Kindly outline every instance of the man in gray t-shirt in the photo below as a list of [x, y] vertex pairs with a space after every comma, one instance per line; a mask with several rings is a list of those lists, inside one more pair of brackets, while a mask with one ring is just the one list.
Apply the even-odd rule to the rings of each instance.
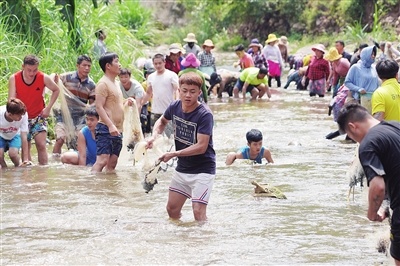
[[119, 75], [120, 83], [119, 81], [121, 91], [124, 99], [132, 98], [135, 99], [136, 104], [138, 108], [138, 112], [140, 115], [142, 106], [141, 103], [142, 98], [144, 95], [144, 90], [141, 84], [136, 80], [132, 78], [131, 77], [131, 72], [130, 70], [126, 68], [122, 68]]

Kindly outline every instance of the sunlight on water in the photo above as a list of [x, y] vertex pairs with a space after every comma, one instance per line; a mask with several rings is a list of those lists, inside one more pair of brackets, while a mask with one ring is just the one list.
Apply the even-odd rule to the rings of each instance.
[[[393, 261], [376, 250], [377, 240], [388, 232], [388, 223], [376, 224], [366, 219], [367, 199], [367, 188], [356, 187], [354, 201], [347, 200], [348, 186], [346, 173], [356, 145], [344, 142], [343, 137], [332, 140], [323, 139], [325, 135], [336, 129], [331, 117], [327, 116], [328, 99], [310, 99], [306, 92], [278, 89], [274, 89], [272, 101], [247, 102], [243, 103], [226, 98], [210, 100], [210, 106], [214, 113], [215, 123], [213, 139], [217, 156], [217, 175], [208, 210], [209, 221], [201, 226], [194, 222], [190, 202], [185, 203], [181, 222], [169, 221], [165, 208], [172, 168], [158, 175], [158, 184], [148, 194], [144, 193], [141, 183], [143, 178], [140, 165], [133, 166], [131, 154], [124, 150], [116, 173], [92, 175], [87, 168], [62, 165], [56, 160], [51, 161], [50, 166], [21, 169], [8, 169], [2, 172], [1, 183], [2, 207], [1, 214], [1, 242], [2, 250], [1, 265], [32, 265], [97, 264], [108, 265], [167, 264], [192, 265], [225, 264], [244, 265], [255, 264], [278, 265], [308, 264], [321, 265], [387, 265]], [[226, 154], [246, 145], [245, 132], [252, 128], [258, 128], [264, 133], [264, 143], [271, 151], [275, 164], [253, 166], [243, 162], [236, 162], [231, 166], [225, 166]], [[252, 180], [277, 186], [287, 196], [286, 200], [253, 197]]]

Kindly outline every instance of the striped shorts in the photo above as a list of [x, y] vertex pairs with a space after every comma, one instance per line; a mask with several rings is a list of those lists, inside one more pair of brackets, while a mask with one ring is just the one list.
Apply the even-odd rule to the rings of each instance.
[[183, 173], [175, 171], [170, 184], [169, 190], [173, 192], [179, 193], [187, 197], [192, 199], [192, 202], [196, 202], [204, 204], [208, 204], [209, 199], [212, 189], [215, 177], [215, 175], [206, 173], [192, 174]]

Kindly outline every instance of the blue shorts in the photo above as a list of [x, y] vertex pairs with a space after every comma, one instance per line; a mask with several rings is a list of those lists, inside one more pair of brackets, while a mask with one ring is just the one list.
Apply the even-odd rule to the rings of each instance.
[[105, 125], [99, 122], [96, 126], [95, 130], [96, 148], [96, 154], [99, 155], [106, 154], [119, 156], [122, 148], [122, 134], [119, 136], [112, 136], [109, 132], [109, 128]]
[[28, 137], [28, 141], [30, 141], [36, 137], [40, 132], [45, 131], [47, 132], [47, 123], [46, 119], [45, 119], [40, 116], [37, 117], [32, 119], [29, 119], [28, 122], [28, 127], [29, 129], [27, 139]]
[[[236, 87], [240, 90], [238, 91], [242, 91], [242, 87], [243, 87], [245, 82], [244, 82], [239, 79], [241, 78], [237, 79], [235, 86]], [[251, 85], [249, 84], [246, 90], [246, 92], [252, 93], [250, 92], [254, 89], [254, 85]]]
[[0, 138], [0, 149], [4, 149], [4, 151], [6, 151], [10, 148], [13, 148], [20, 149], [22, 144], [21, 143], [21, 138], [20, 134], [17, 134], [10, 140], [5, 139], [1, 137]]

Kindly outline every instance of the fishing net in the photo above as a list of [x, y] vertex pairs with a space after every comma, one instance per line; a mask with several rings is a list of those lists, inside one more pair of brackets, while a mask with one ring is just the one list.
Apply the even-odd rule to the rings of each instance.
[[135, 101], [133, 101], [131, 106], [125, 105], [124, 108], [124, 117], [123, 130], [124, 128], [123, 137], [123, 146], [128, 148], [128, 150], [133, 150], [136, 144], [144, 140], [144, 138], [141, 126], [140, 118], [137, 105]]
[[146, 149], [147, 141], [141, 141], [136, 144], [133, 153], [134, 164], [141, 161], [142, 165], [142, 169], [144, 173], [144, 178], [142, 184], [145, 191], [147, 193], [153, 189], [154, 185], [158, 183], [157, 178], [157, 174], [161, 171], [165, 172], [169, 167], [173, 167], [174, 163], [177, 159], [171, 159], [169, 163], [164, 163], [157, 159], [160, 157], [166, 152], [172, 151], [173, 145], [170, 145], [168, 150], [165, 148], [169, 146], [169, 141], [167, 137], [159, 136], [153, 143], [152, 149]]
[[[57, 122], [62, 122], [64, 123], [66, 138], [67, 148], [76, 150], [76, 141], [77, 136], [76, 131], [80, 129], [75, 126], [84, 124], [85, 116], [84, 117], [85, 108], [88, 106], [84, 103], [69, 90], [65, 87], [60, 77], [58, 78], [57, 84], [60, 90], [59, 94], [58, 99], [53, 106], [53, 112], [56, 118]], [[50, 78], [54, 80], [56, 74], [51, 74]]]
[[351, 191], [353, 191], [353, 201], [354, 199], [354, 194], [355, 188], [359, 183], [361, 188], [365, 185], [363, 183], [365, 175], [361, 164], [359, 158], [358, 154], [358, 150], [359, 146], [357, 144], [355, 151], [353, 158], [353, 159], [347, 172], [347, 176], [349, 181], [349, 187], [348, 198], [350, 198]]

